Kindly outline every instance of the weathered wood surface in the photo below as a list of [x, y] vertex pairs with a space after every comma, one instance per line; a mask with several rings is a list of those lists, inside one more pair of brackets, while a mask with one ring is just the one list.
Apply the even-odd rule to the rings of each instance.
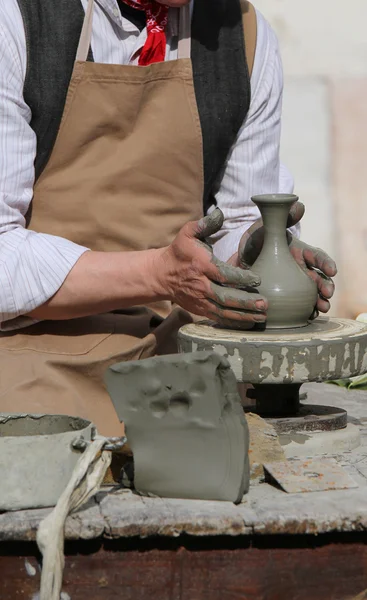
[[[62, 600], [208, 600], [364, 600], [367, 587], [367, 547], [360, 536], [353, 538], [336, 538], [283, 537], [273, 536], [261, 538], [261, 543], [242, 537], [234, 539], [222, 538], [188, 539], [164, 544], [159, 540], [145, 544], [142, 540], [130, 546], [119, 542], [97, 545], [93, 542], [84, 543], [78, 542], [67, 550]], [[32, 543], [25, 547], [13, 546], [14, 555], [1, 556], [5, 549], [0, 549], [0, 600], [36, 600], [39, 587], [39, 568], [37, 560], [32, 554], [35, 549]]]
[[[255, 485], [245, 502], [237, 507], [231, 504], [209, 502], [151, 499], [138, 497], [128, 492], [117, 492], [107, 495], [102, 492], [97, 497], [97, 503], [91, 504], [67, 519], [66, 540], [87, 540], [103, 536], [107, 538], [165, 536], [174, 538], [184, 534], [196, 536], [247, 535], [288, 534], [319, 534], [335, 532], [350, 532], [367, 531], [367, 480], [363, 487], [351, 490], [289, 495], [266, 484]], [[0, 541], [28, 541], [35, 540], [38, 523], [49, 511], [48, 510], [0, 514]]]

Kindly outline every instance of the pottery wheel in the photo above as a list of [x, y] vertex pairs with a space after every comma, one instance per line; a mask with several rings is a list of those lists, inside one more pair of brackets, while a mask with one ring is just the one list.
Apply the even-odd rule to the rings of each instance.
[[359, 322], [345, 319], [320, 317], [307, 327], [290, 330], [239, 331], [222, 329], [210, 323], [185, 325], [179, 332], [179, 347], [182, 352], [210, 350], [227, 357], [238, 381], [256, 384], [284, 384], [312, 382], [318, 382], [355, 376], [367, 372], [367, 325]]
[[287, 428], [286, 418], [302, 420], [309, 428], [338, 429], [345, 427], [347, 415], [344, 411], [327, 407], [317, 407], [300, 404], [300, 389], [302, 384], [308, 382], [322, 382], [352, 377], [367, 372], [367, 325], [348, 319], [320, 317], [304, 328], [284, 330], [256, 330], [246, 331], [226, 330], [208, 321], [184, 326], [179, 333], [179, 348], [181, 352], [190, 352], [210, 350], [227, 357], [239, 383], [252, 384], [247, 392], [249, 404], [253, 403], [252, 409], [266, 417], [280, 418], [279, 425], [283, 431]]

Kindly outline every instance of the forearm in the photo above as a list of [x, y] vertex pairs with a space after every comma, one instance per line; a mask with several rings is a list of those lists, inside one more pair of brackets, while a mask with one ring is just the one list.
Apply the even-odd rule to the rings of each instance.
[[159, 269], [158, 265], [162, 251], [158, 249], [138, 252], [116, 252], [106, 253], [89, 251], [82, 255], [73, 268], [56, 294], [41, 306], [29, 313], [29, 317], [40, 320], [64, 320], [102, 313], [169, 298], [159, 282]]

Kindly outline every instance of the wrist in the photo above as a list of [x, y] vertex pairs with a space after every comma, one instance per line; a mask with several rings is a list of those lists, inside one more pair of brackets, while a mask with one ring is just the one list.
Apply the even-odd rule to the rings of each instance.
[[149, 257], [147, 264], [147, 276], [151, 282], [154, 295], [158, 300], [172, 300], [172, 295], [169, 284], [168, 247], [165, 247], [160, 249], [150, 250]]

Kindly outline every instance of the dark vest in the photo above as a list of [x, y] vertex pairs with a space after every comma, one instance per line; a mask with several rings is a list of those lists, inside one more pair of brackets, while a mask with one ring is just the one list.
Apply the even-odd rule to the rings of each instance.
[[[244, 37], [240, 0], [195, 0], [192, 27], [192, 46], [191, 53], [195, 90], [203, 137], [204, 165], [204, 211], [214, 202], [214, 196], [230, 150], [249, 110], [251, 93], [249, 73], [245, 54]], [[32, 112], [31, 126], [37, 135], [37, 154], [35, 162], [36, 178], [40, 176], [50, 157], [59, 129], [84, 17], [84, 11], [80, 0], [18, 0], [24, 23], [27, 46], [28, 65], [24, 89], [24, 97]], [[93, 61], [92, 50], [87, 60]]]

